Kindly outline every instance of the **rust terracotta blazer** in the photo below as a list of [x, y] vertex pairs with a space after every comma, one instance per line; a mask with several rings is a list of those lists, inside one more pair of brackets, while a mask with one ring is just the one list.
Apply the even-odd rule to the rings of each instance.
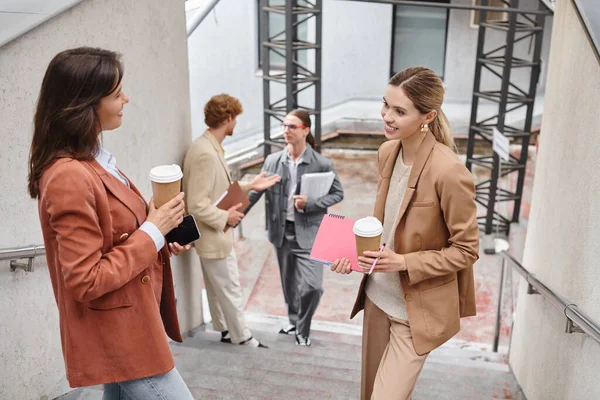
[[151, 236], [138, 229], [146, 218], [146, 204], [139, 192], [131, 183], [131, 190], [95, 161], [79, 161], [63, 157], [45, 171], [40, 182], [39, 211], [49, 271], [59, 312], [62, 347], [68, 381], [72, 387], [86, 386], [134, 379], [166, 373], [174, 367], [166, 333], [175, 341], [182, 341], [178, 323], [168, 248], [164, 247], [158, 254]]
[[[428, 133], [421, 144], [410, 174], [408, 185], [400, 210], [399, 222], [394, 231], [395, 252], [405, 256], [407, 271], [399, 273], [415, 350], [420, 355], [427, 353], [444, 343], [460, 330], [460, 317], [474, 316], [476, 312], [473, 270], [473, 264], [478, 259], [479, 241], [479, 231], [476, 216], [475, 191], [472, 176], [451, 149], [435, 140], [432, 134]], [[400, 141], [394, 140], [383, 143], [378, 152], [379, 171], [378, 186], [374, 215], [383, 222], [386, 201], [391, 177], [401, 145]], [[362, 280], [351, 318], [364, 308], [365, 286], [368, 275]]]

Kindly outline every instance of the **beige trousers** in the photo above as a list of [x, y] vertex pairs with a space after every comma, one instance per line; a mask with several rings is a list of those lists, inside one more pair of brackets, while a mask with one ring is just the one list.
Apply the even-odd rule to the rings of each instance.
[[410, 400], [416, 383], [428, 354], [421, 356], [415, 353], [410, 327], [408, 321], [397, 319], [389, 316], [375, 305], [366, 295], [365, 297], [362, 348], [361, 400]]
[[231, 337], [232, 343], [239, 343], [251, 338], [251, 331], [246, 327], [243, 312], [243, 294], [241, 289], [236, 255], [233, 248], [227, 258], [223, 259], [207, 259], [200, 257], [205, 286], [214, 330], [222, 332], [228, 331]]

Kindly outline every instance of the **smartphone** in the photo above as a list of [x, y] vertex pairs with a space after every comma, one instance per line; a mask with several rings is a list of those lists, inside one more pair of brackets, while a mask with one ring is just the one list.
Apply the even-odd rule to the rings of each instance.
[[167, 243], [173, 243], [175, 242], [182, 246], [184, 246], [197, 240], [201, 237], [200, 233], [193, 215], [188, 215], [183, 218], [182, 223], [177, 227], [165, 235]]

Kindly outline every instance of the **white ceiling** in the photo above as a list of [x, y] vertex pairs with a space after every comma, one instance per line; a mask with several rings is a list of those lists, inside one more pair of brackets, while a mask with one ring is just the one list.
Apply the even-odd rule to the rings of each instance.
[[0, 0], [0, 47], [30, 30], [56, 15], [79, 3], [84, 0]]

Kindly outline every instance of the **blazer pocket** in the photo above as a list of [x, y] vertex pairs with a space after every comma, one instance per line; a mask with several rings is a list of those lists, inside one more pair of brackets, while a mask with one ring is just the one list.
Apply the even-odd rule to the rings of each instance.
[[132, 306], [132, 305], [122, 287], [121, 289], [114, 291], [106, 294], [96, 299], [92, 300], [87, 303], [87, 308], [91, 310], [100, 311], [105, 311], [124, 308], [128, 308]]
[[436, 204], [432, 201], [414, 201], [409, 203], [409, 207], [432, 207]]
[[433, 337], [439, 337], [454, 331], [455, 324], [459, 323], [460, 318], [459, 309], [459, 296], [457, 282], [455, 278], [454, 280], [433, 288], [425, 290], [420, 292], [421, 307], [424, 320], [429, 334]]

